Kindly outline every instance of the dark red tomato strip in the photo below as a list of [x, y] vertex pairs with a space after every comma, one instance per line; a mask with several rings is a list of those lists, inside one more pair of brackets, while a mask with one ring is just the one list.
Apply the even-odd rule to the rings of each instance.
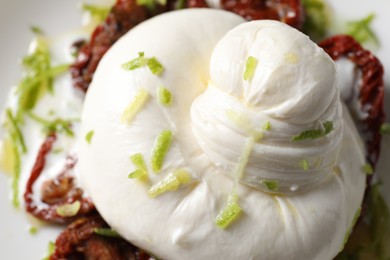
[[[60, 194], [60, 197], [53, 201], [54, 196], [47, 196], [48, 192], [46, 190], [46, 197], [51, 198], [46, 200], [46, 203], [41, 202], [44, 206], [40, 208], [34, 200], [33, 191], [33, 186], [35, 182], [40, 176], [46, 164], [46, 156], [51, 150], [53, 145], [56, 140], [56, 134], [51, 134], [46, 139], [39, 151], [29, 179], [26, 188], [24, 195], [25, 205], [26, 211], [39, 219], [50, 222], [59, 223], [63, 223], [71, 221], [78, 217], [86, 214], [95, 208], [92, 202], [89, 198], [82, 198], [83, 192], [78, 188], [74, 187], [73, 181], [73, 177], [69, 175], [70, 172], [76, 164], [76, 160], [68, 156], [66, 164], [58, 177], [50, 182], [59, 184], [66, 183], [67, 187], [60, 192], [58, 190], [62, 188], [58, 185], [52, 188], [58, 191], [50, 194]], [[56, 209], [61, 205], [73, 203], [78, 200], [81, 204], [80, 209], [76, 216], [70, 217], [63, 217], [57, 214]], [[64, 182], [65, 177], [69, 181]]]
[[226, 10], [231, 11], [243, 17], [248, 20], [254, 20], [267, 19], [278, 20], [290, 25], [294, 27], [299, 29], [302, 27], [304, 19], [304, 14], [302, 5], [300, 0], [221, 0], [222, 8]]
[[106, 237], [94, 233], [95, 228], [108, 228], [108, 226], [100, 216], [96, 212], [89, 216], [82, 217], [72, 223], [60, 234], [56, 240], [54, 253], [50, 256], [50, 260], [71, 259], [89, 259], [112, 260], [147, 260], [151, 258], [147, 253], [129, 243], [122, 238]]
[[362, 122], [366, 132], [367, 160], [374, 168], [379, 158], [381, 138], [380, 129], [385, 119], [385, 114], [383, 109], [384, 91], [384, 85], [383, 76], [384, 72], [383, 67], [379, 60], [372, 53], [364, 49], [352, 36], [342, 35], [331, 37], [318, 44], [335, 60], [345, 57], [355, 64], [360, 69], [362, 77], [360, 82], [359, 97], [361, 103], [362, 111], [368, 115]]
[[147, 9], [145, 7], [136, 5], [136, 0], [118, 0], [114, 6], [103, 24], [102, 24], [95, 29], [91, 37], [91, 41], [80, 48], [79, 53], [75, 62], [70, 69], [74, 86], [86, 92], [89, 85], [92, 80], [93, 75], [102, 57], [106, 52], [119, 38], [136, 25], [144, 21], [149, 18]]

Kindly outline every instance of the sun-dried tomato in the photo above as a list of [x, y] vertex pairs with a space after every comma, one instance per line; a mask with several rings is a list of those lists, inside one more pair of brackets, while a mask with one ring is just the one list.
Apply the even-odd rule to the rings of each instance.
[[373, 55], [370, 51], [366, 50], [353, 38], [347, 35], [339, 35], [328, 38], [319, 44], [334, 60], [344, 57], [354, 63], [361, 72], [361, 78], [359, 88], [359, 98], [361, 105], [362, 112], [368, 115], [362, 120], [362, 126], [364, 127], [367, 150], [367, 160], [374, 168], [379, 158], [381, 138], [380, 128], [385, 119], [385, 114], [383, 109], [384, 91], [384, 83], [383, 76], [384, 72], [383, 67], [378, 58]]
[[300, 0], [221, 0], [222, 8], [226, 10], [231, 11], [243, 17], [248, 20], [254, 20], [267, 19], [278, 20], [288, 24], [296, 28], [301, 28], [304, 20], [304, 14], [302, 5]]
[[76, 60], [70, 69], [74, 86], [86, 92], [91, 81], [98, 64], [103, 56], [112, 45], [114, 43], [123, 35], [132, 28], [141, 22], [145, 21], [149, 17], [147, 9], [145, 7], [137, 5], [136, 0], [118, 0], [111, 10], [104, 23], [97, 27], [92, 34], [90, 42], [81, 47]]
[[89, 259], [110, 260], [147, 260], [151, 258], [147, 253], [131, 244], [119, 237], [105, 237], [95, 233], [95, 229], [100, 228], [108, 228], [108, 225], [104, 221], [97, 213], [94, 213], [89, 216], [82, 217], [72, 223], [60, 234], [56, 240], [54, 253], [50, 256], [50, 260], [70, 259], [77, 260]]
[[[73, 179], [74, 177], [70, 175], [70, 171], [74, 168], [76, 161], [73, 157], [67, 157], [66, 163], [62, 171], [55, 179], [44, 184], [43, 189], [44, 187], [42, 202], [35, 202], [33, 188], [35, 182], [40, 176], [46, 164], [46, 156], [51, 150], [56, 138], [56, 134], [51, 134], [46, 139], [39, 151], [34, 165], [27, 183], [26, 189], [24, 195], [25, 205], [26, 211], [39, 219], [50, 222], [59, 223], [63, 223], [71, 221], [78, 217], [86, 214], [95, 208], [91, 200], [88, 198], [83, 197], [83, 192], [74, 184]], [[81, 206], [77, 214], [71, 217], [66, 217], [60, 216], [57, 212], [57, 207], [72, 203], [79, 200]]]

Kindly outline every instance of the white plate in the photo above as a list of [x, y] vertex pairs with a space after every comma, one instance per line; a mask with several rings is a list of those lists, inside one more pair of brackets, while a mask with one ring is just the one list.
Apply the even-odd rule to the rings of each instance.
[[[81, 20], [79, 7], [80, 0], [11, 0], [1, 0], [0, 17], [0, 108], [2, 107], [10, 87], [18, 82], [21, 70], [18, 65], [18, 61], [25, 54], [32, 35], [29, 29], [31, 25], [37, 25], [43, 28], [48, 35], [55, 35], [61, 32], [79, 27]], [[48, 242], [54, 240], [58, 231], [54, 228], [42, 228], [35, 236], [28, 233], [29, 223], [22, 209], [16, 211], [12, 206], [9, 199], [9, 181], [2, 173], [0, 175], [0, 259], [41, 259], [46, 255]], [[386, 71], [390, 71], [390, 35], [387, 27], [390, 22], [390, 17], [387, 13], [390, 9], [390, 2], [386, 0], [369, 1], [365, 0], [329, 0], [334, 14], [335, 21], [340, 22], [364, 17], [372, 12], [376, 14], [373, 27], [378, 36], [381, 43], [381, 48], [375, 52], [384, 64]], [[385, 173], [390, 165], [390, 137], [386, 136], [383, 141], [382, 154], [378, 169], [384, 184], [387, 202], [390, 202], [390, 175]], [[385, 73], [386, 93], [385, 111], [390, 115], [390, 98], [388, 94], [390, 90], [390, 73]]]

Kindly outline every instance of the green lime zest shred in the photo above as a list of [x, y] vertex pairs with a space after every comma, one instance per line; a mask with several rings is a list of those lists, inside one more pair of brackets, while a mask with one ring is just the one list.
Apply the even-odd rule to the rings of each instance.
[[326, 121], [326, 122], [322, 124], [322, 129], [312, 129], [301, 132], [300, 134], [292, 137], [291, 141], [298, 141], [310, 139], [315, 139], [320, 138], [328, 134], [334, 129], [333, 127], [333, 123], [330, 121]]
[[258, 62], [257, 58], [253, 57], [254, 56], [250, 56], [247, 58], [245, 70], [243, 75], [243, 79], [246, 81], [247, 81], [253, 78], [257, 64], [258, 64]]
[[347, 31], [346, 33], [350, 35], [356, 39], [357, 41], [361, 43], [372, 42], [379, 46], [379, 41], [376, 35], [371, 28], [371, 24], [375, 17], [375, 13], [372, 13], [367, 16], [359, 20], [353, 21], [347, 23]]
[[38, 228], [34, 226], [31, 226], [28, 230], [29, 234], [33, 235], [37, 234], [38, 230]]
[[144, 52], [139, 52], [138, 55], [138, 57], [122, 65], [122, 68], [126, 70], [134, 70], [142, 67], [146, 65], [147, 61], [147, 60], [144, 56]]
[[38, 34], [35, 41], [35, 47], [32, 53], [24, 57], [21, 64], [24, 66], [25, 74], [17, 88], [17, 94], [19, 95], [18, 102], [18, 114], [22, 115], [24, 111], [28, 111], [34, 108], [41, 97], [47, 92], [53, 93], [54, 91], [53, 83], [55, 77], [67, 71], [69, 67], [69, 64], [64, 64], [52, 67], [51, 64], [51, 59], [49, 47], [46, 39], [42, 35]]
[[57, 118], [53, 120], [48, 120], [41, 117], [37, 115], [32, 112], [27, 112], [27, 114], [31, 119], [40, 124], [43, 126], [43, 132], [49, 135], [55, 133], [64, 133], [68, 136], [70, 137], [74, 137], [74, 133], [72, 129], [71, 128], [73, 122], [79, 121], [79, 119], [72, 119], [64, 120], [66, 119]]
[[374, 170], [371, 164], [367, 163], [362, 166], [362, 170], [365, 174], [370, 175], [372, 175], [374, 172]]
[[144, 170], [142, 171], [147, 171], [147, 168], [146, 163], [142, 154], [140, 153], [136, 153], [129, 157], [134, 165], [139, 169]]
[[21, 131], [18, 123], [11, 110], [11, 109], [7, 108], [5, 112], [6, 116], [5, 126], [6, 126], [12, 144], [13, 164], [13, 171], [11, 189], [12, 187], [12, 203], [15, 208], [17, 208], [20, 206], [19, 193], [19, 183], [21, 172], [21, 155], [27, 152], [27, 148]]
[[138, 52], [138, 57], [122, 65], [122, 68], [126, 70], [133, 70], [141, 68], [145, 66], [147, 66], [152, 73], [157, 76], [161, 75], [164, 70], [164, 68], [162, 64], [158, 61], [156, 57], [148, 58], [146, 58], [144, 52]]
[[86, 12], [90, 13], [91, 16], [95, 17], [101, 22], [103, 22], [107, 17], [111, 9], [110, 7], [105, 7], [94, 5], [83, 3], [82, 6], [82, 10], [86, 11]]
[[274, 192], [279, 190], [279, 182], [275, 180], [262, 180], [261, 183], [262, 184], [268, 189], [266, 190], [272, 191]]
[[54, 78], [64, 73], [69, 70], [70, 66], [70, 64], [63, 64], [59, 65], [52, 67], [48, 70], [48, 76]]
[[145, 89], [141, 88], [142, 89], [139, 89], [135, 95], [134, 99], [131, 101], [125, 109], [123, 113], [121, 118], [121, 122], [125, 124], [130, 124], [131, 122], [145, 104], [149, 98], [149, 94]]
[[77, 200], [72, 203], [66, 204], [59, 206], [56, 208], [56, 212], [59, 216], [64, 217], [72, 217], [77, 215], [81, 207], [81, 205], [80, 201]]
[[44, 34], [42, 28], [41, 28], [37, 26], [34, 25], [30, 26], [31, 33], [32, 32], [37, 35], [42, 35]]
[[269, 131], [271, 128], [271, 123], [268, 121], [266, 121], [263, 126], [262, 129], [265, 131]]
[[7, 173], [12, 176], [14, 173], [15, 157], [14, 150], [16, 145], [15, 141], [13, 141], [11, 136], [7, 135], [1, 140], [0, 138], [0, 171]]
[[154, 57], [153, 57], [147, 60], [147, 66], [152, 73], [159, 76], [160, 75], [161, 75], [164, 69], [164, 68], [160, 62]]
[[48, 255], [41, 260], [49, 260], [51, 255], [55, 252], [56, 248], [55, 243], [51, 241], [50, 241], [48, 245], [47, 254]]
[[229, 197], [225, 206], [219, 213], [215, 219], [215, 223], [218, 228], [224, 229], [230, 225], [231, 223], [237, 219], [242, 211], [242, 210], [238, 203], [238, 196], [234, 193], [229, 196]]
[[85, 139], [88, 144], [91, 144], [93, 136], [94, 136], [94, 130], [90, 130], [85, 136]]
[[136, 0], [137, 5], [145, 6], [149, 11], [155, 11], [156, 7], [156, 5], [165, 6], [166, 6], [167, 2], [167, 0]]
[[117, 238], [121, 236], [114, 230], [110, 228], [95, 228], [94, 231], [94, 233], [102, 236], [109, 237], [113, 237]]
[[[19, 197], [19, 182], [21, 174], [21, 156], [18, 148], [15, 144], [13, 148], [14, 158], [14, 172], [12, 180], [12, 203], [15, 208], [19, 208], [20, 204]], [[11, 139], [15, 140], [16, 143], [16, 137], [11, 135]]]
[[142, 154], [141, 153], [137, 153], [130, 156], [130, 159], [135, 166], [136, 166], [136, 170], [132, 172], [128, 175], [128, 178], [135, 179], [146, 180], [146, 179], [148, 176], [148, 171], [146, 163]]
[[172, 104], [172, 95], [170, 91], [166, 88], [161, 86], [158, 89], [158, 100], [161, 105], [168, 106]]
[[307, 159], [303, 159], [301, 162], [302, 169], [305, 171], [308, 171], [309, 169], [309, 165]]
[[380, 133], [383, 134], [390, 134], [390, 123], [385, 123], [381, 125], [380, 129]]
[[131, 172], [128, 176], [129, 179], [138, 179], [142, 180], [146, 178], [147, 177], [147, 173], [144, 170], [140, 169], [136, 169], [135, 171]]
[[163, 163], [172, 143], [173, 135], [172, 131], [168, 130], [163, 130], [157, 137], [152, 151], [151, 164], [151, 165], [153, 172], [157, 173], [161, 170]]
[[16, 141], [16, 143], [20, 148], [23, 154], [27, 152], [27, 148], [25, 144], [24, 138], [16, 118], [13, 114], [10, 108], [9, 108], [7, 109], [6, 110], [6, 115], [7, 121], [10, 124], [9, 129], [10, 134], [16, 138], [12, 138]]
[[177, 10], [186, 8], [186, 4], [187, 0], [178, 0], [175, 5], [175, 9]]
[[169, 174], [164, 178], [160, 181], [155, 184], [149, 189], [148, 193], [149, 197], [154, 198], [160, 195], [169, 191], [173, 191], [177, 190], [180, 186], [181, 185], [186, 184], [190, 182], [192, 178], [188, 171], [181, 169]]
[[54, 154], [59, 154], [63, 152], [64, 150], [64, 148], [60, 147], [53, 149], [52, 152]]

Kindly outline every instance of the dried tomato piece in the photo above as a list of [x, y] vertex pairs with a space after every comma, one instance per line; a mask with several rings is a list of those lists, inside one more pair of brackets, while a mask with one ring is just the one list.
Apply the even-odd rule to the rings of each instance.
[[347, 35], [339, 35], [328, 38], [319, 44], [335, 61], [341, 57], [345, 57], [355, 64], [361, 72], [361, 79], [359, 88], [359, 99], [361, 104], [362, 112], [368, 115], [361, 122], [364, 128], [367, 148], [367, 154], [366, 156], [369, 163], [374, 167], [379, 159], [381, 138], [380, 129], [381, 125], [384, 123], [385, 115], [383, 108], [384, 92], [384, 83], [383, 76], [384, 72], [383, 67], [378, 58], [373, 55], [370, 51], [366, 50], [353, 38]]
[[186, 6], [189, 8], [205, 8], [209, 7], [205, 0], [187, 0], [187, 2]]
[[[95, 208], [91, 200], [83, 197], [83, 192], [75, 186], [73, 179], [74, 177], [70, 175], [70, 171], [74, 168], [76, 161], [73, 157], [68, 157], [65, 165], [61, 173], [57, 177], [56, 179], [46, 182], [43, 186], [42, 201], [43, 206], [39, 206], [34, 199], [33, 190], [33, 186], [35, 182], [41, 174], [46, 164], [46, 156], [51, 150], [56, 138], [56, 134], [51, 134], [46, 139], [39, 151], [25, 190], [24, 196], [26, 211], [38, 218], [45, 221], [57, 223], [63, 223], [71, 221], [80, 216], [87, 214]], [[57, 212], [57, 208], [63, 205], [72, 203], [79, 200], [80, 204], [80, 208], [76, 215], [71, 217], [66, 217], [60, 216]]]
[[221, 0], [222, 8], [226, 10], [231, 11], [243, 17], [248, 20], [270, 19], [274, 20], [278, 20], [288, 24], [294, 27], [299, 29], [302, 27], [304, 19], [304, 14], [303, 7], [300, 0]]
[[57, 238], [55, 244], [55, 252], [50, 256], [50, 260], [69, 259], [88, 259], [111, 260], [147, 260], [151, 258], [147, 253], [131, 244], [119, 237], [105, 237], [94, 233], [96, 228], [108, 228], [108, 225], [104, 221], [97, 213], [94, 213], [89, 216], [83, 217], [70, 224]]
[[136, 0], [118, 0], [116, 4], [114, 5], [104, 23], [98, 26], [94, 31], [91, 37], [91, 41], [80, 48], [76, 61], [72, 65], [70, 69], [74, 86], [86, 92], [99, 62], [108, 49], [123, 35], [132, 28], [141, 22], [145, 21], [149, 17], [147, 9], [145, 7], [137, 5]]

